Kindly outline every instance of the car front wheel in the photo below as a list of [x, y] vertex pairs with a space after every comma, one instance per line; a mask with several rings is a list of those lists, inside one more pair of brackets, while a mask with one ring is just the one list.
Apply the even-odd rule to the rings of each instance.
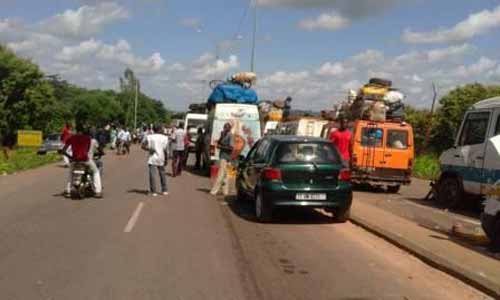
[[257, 192], [256, 194], [255, 205], [255, 214], [256, 216], [258, 221], [262, 223], [267, 223], [271, 221], [272, 219], [272, 208], [269, 202], [265, 200], [261, 192]]

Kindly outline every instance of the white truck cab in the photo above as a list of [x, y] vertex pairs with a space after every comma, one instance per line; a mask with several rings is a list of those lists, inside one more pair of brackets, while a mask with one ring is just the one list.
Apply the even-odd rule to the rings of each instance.
[[465, 115], [457, 135], [454, 146], [443, 153], [440, 158], [441, 174], [437, 187], [438, 200], [449, 207], [457, 207], [462, 204], [466, 195], [476, 196], [480, 198], [486, 197], [485, 210], [482, 218], [484, 226], [488, 226], [485, 230], [491, 238], [491, 233], [500, 241], [500, 121], [500, 96], [478, 102], [469, 108]]

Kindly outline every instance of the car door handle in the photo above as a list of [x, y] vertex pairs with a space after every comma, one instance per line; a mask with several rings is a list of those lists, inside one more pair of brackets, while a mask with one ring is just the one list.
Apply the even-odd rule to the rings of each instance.
[[458, 155], [454, 155], [455, 158], [460, 158], [462, 156]]

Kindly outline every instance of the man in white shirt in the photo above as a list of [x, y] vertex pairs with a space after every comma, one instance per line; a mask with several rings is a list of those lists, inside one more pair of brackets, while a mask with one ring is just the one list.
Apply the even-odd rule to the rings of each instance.
[[172, 176], [175, 177], [182, 174], [182, 169], [185, 152], [185, 133], [183, 128], [185, 124], [181, 123], [179, 127], [174, 131], [173, 135], [174, 143], [173, 142], [174, 157], [172, 163]]
[[130, 154], [130, 146], [132, 139], [131, 133], [130, 132], [128, 128], [126, 128], [123, 134], [122, 138], [123, 140], [123, 144], [125, 148], [126, 153], [129, 154]]
[[165, 166], [167, 161], [166, 157], [168, 152], [168, 143], [169, 141], [167, 136], [161, 134], [161, 128], [158, 126], [154, 126], [154, 134], [148, 135], [142, 145], [142, 148], [148, 152], [148, 167], [149, 171], [150, 191], [151, 196], [157, 196], [155, 176], [155, 172], [159, 173], [161, 185], [161, 191], [162, 195], [168, 195], [166, 178], [165, 175]]

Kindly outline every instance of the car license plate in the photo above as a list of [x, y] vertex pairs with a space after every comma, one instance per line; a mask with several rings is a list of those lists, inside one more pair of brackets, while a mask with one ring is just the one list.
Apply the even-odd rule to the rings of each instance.
[[86, 171], [80, 170], [74, 170], [73, 173], [75, 174], [79, 174], [83, 175], [85, 172]]
[[300, 194], [296, 194], [296, 200], [326, 200], [327, 198], [326, 194], [322, 193], [298, 193]]

